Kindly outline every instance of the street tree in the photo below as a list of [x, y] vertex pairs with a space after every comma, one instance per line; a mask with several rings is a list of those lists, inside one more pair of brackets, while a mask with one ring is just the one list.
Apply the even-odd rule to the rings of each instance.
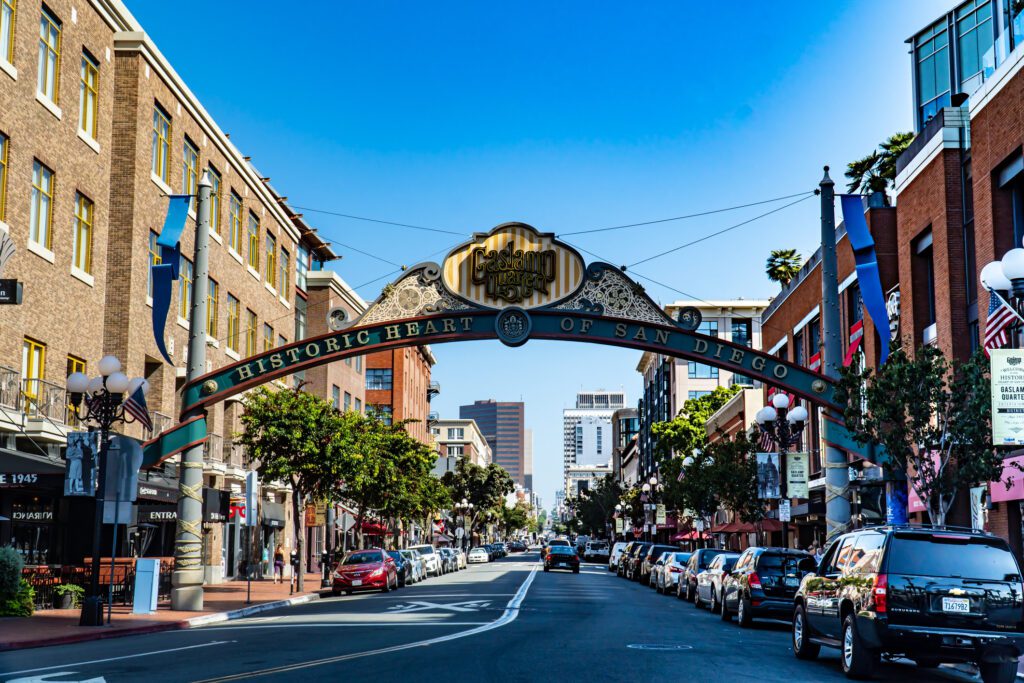
[[[884, 193], [895, 182], [896, 172], [896, 161], [914, 139], [913, 132], [899, 132], [892, 135], [879, 145], [879, 150], [874, 150], [867, 155], [848, 164], [844, 175], [849, 179], [847, 190], [852, 193], [871, 194], [878, 192]], [[889, 201], [887, 195], [884, 202], [888, 205]]]
[[778, 249], [771, 251], [766, 261], [766, 274], [769, 280], [785, 286], [796, 276], [802, 266], [802, 257], [796, 249]]
[[494, 512], [504, 505], [505, 496], [514, 490], [514, 483], [507, 471], [493, 462], [484, 468], [464, 458], [457, 459], [455, 470], [446, 472], [440, 481], [447, 487], [451, 501], [460, 501], [464, 499], [473, 504], [472, 512], [467, 516], [468, 524], [467, 530], [472, 540], [472, 532], [476, 529], [488, 512]]
[[980, 351], [968, 360], [949, 362], [937, 347], [927, 346], [919, 349], [911, 359], [903, 349], [896, 350], [879, 370], [844, 368], [834, 397], [844, 407], [845, 424], [858, 444], [879, 444], [887, 454], [882, 464], [889, 472], [907, 476], [910, 486], [926, 506], [932, 524], [943, 524], [958, 490], [999, 479], [1002, 473], [1003, 461], [991, 444], [990, 428], [991, 412], [987, 358]]
[[736, 385], [729, 387], [718, 387], [708, 395], [686, 401], [676, 417], [669, 421], [654, 423], [651, 428], [652, 435], [656, 441], [655, 452], [662, 466], [674, 456], [684, 457], [703, 447], [708, 443], [707, 424], [710, 417], [740, 391], [741, 387]]
[[506, 537], [510, 536], [527, 527], [530, 521], [530, 514], [531, 510], [529, 504], [521, 501], [512, 506], [503, 506], [501, 510], [501, 517], [499, 522]]
[[608, 526], [614, 518], [615, 508], [622, 498], [623, 489], [610, 473], [599, 480], [594, 488], [581, 490], [578, 496], [572, 499], [573, 509], [584, 530], [592, 535], [605, 536], [608, 531]]
[[337, 447], [338, 436], [343, 430], [343, 417], [330, 402], [299, 389], [273, 391], [261, 386], [245, 397], [241, 419], [243, 430], [238, 436], [254, 461], [262, 481], [286, 481], [291, 485], [295, 547], [299, 561], [297, 578], [299, 591], [304, 590], [305, 559], [303, 549], [303, 513], [307, 499], [324, 500], [329, 499], [343, 473], [345, 452]]

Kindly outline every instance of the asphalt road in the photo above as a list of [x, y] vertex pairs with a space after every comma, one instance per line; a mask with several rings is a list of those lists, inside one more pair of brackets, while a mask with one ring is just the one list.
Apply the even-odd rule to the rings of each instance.
[[[613, 575], [600, 565], [584, 565], [580, 574], [541, 571], [536, 552], [516, 555], [385, 594], [378, 593], [330, 598], [209, 627], [0, 654], [0, 680], [5, 682], [52, 681], [126, 682], [267, 680], [272, 681], [349, 680], [395, 681], [456, 679], [490, 681], [627, 681], [664, 679], [688, 681], [843, 681], [836, 652], [824, 650], [818, 662], [798, 662], [790, 652], [788, 625], [780, 622], [757, 622], [749, 631], [720, 621], [718, 616]], [[876, 679], [883, 681], [963, 681], [971, 678], [953, 670], [924, 671], [903, 663], [885, 663]]]

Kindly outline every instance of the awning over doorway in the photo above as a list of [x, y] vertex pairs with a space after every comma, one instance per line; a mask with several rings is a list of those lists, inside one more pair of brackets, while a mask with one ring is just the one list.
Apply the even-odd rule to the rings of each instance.
[[272, 528], [284, 528], [286, 520], [284, 504], [267, 501], [261, 503], [261, 520], [263, 525]]

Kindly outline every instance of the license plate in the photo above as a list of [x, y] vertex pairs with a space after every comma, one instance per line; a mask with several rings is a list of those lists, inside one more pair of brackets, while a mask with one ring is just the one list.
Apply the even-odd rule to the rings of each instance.
[[788, 576], [784, 578], [784, 585], [788, 587], [799, 587], [800, 583], [799, 578], [795, 577], [790, 577]]
[[962, 598], [942, 597], [942, 609], [944, 612], [969, 613], [970, 609], [970, 602], [968, 598]]
[[362, 585], [362, 581], [358, 579], [355, 579], [351, 581], [353, 586], [358, 586]]

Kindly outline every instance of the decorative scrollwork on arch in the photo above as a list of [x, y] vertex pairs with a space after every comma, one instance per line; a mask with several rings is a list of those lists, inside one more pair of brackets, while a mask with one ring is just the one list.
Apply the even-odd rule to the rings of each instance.
[[618, 269], [608, 264], [594, 263], [588, 267], [583, 287], [571, 298], [552, 307], [553, 310], [575, 311], [631, 320], [636, 322], [655, 324], [676, 324], [651, 300], [640, 286], [628, 278]]
[[427, 263], [409, 270], [400, 280], [385, 287], [381, 295], [356, 322], [361, 325], [415, 317], [421, 315], [471, 310], [473, 307], [453, 296], [444, 289], [440, 281], [441, 269], [437, 263]]

